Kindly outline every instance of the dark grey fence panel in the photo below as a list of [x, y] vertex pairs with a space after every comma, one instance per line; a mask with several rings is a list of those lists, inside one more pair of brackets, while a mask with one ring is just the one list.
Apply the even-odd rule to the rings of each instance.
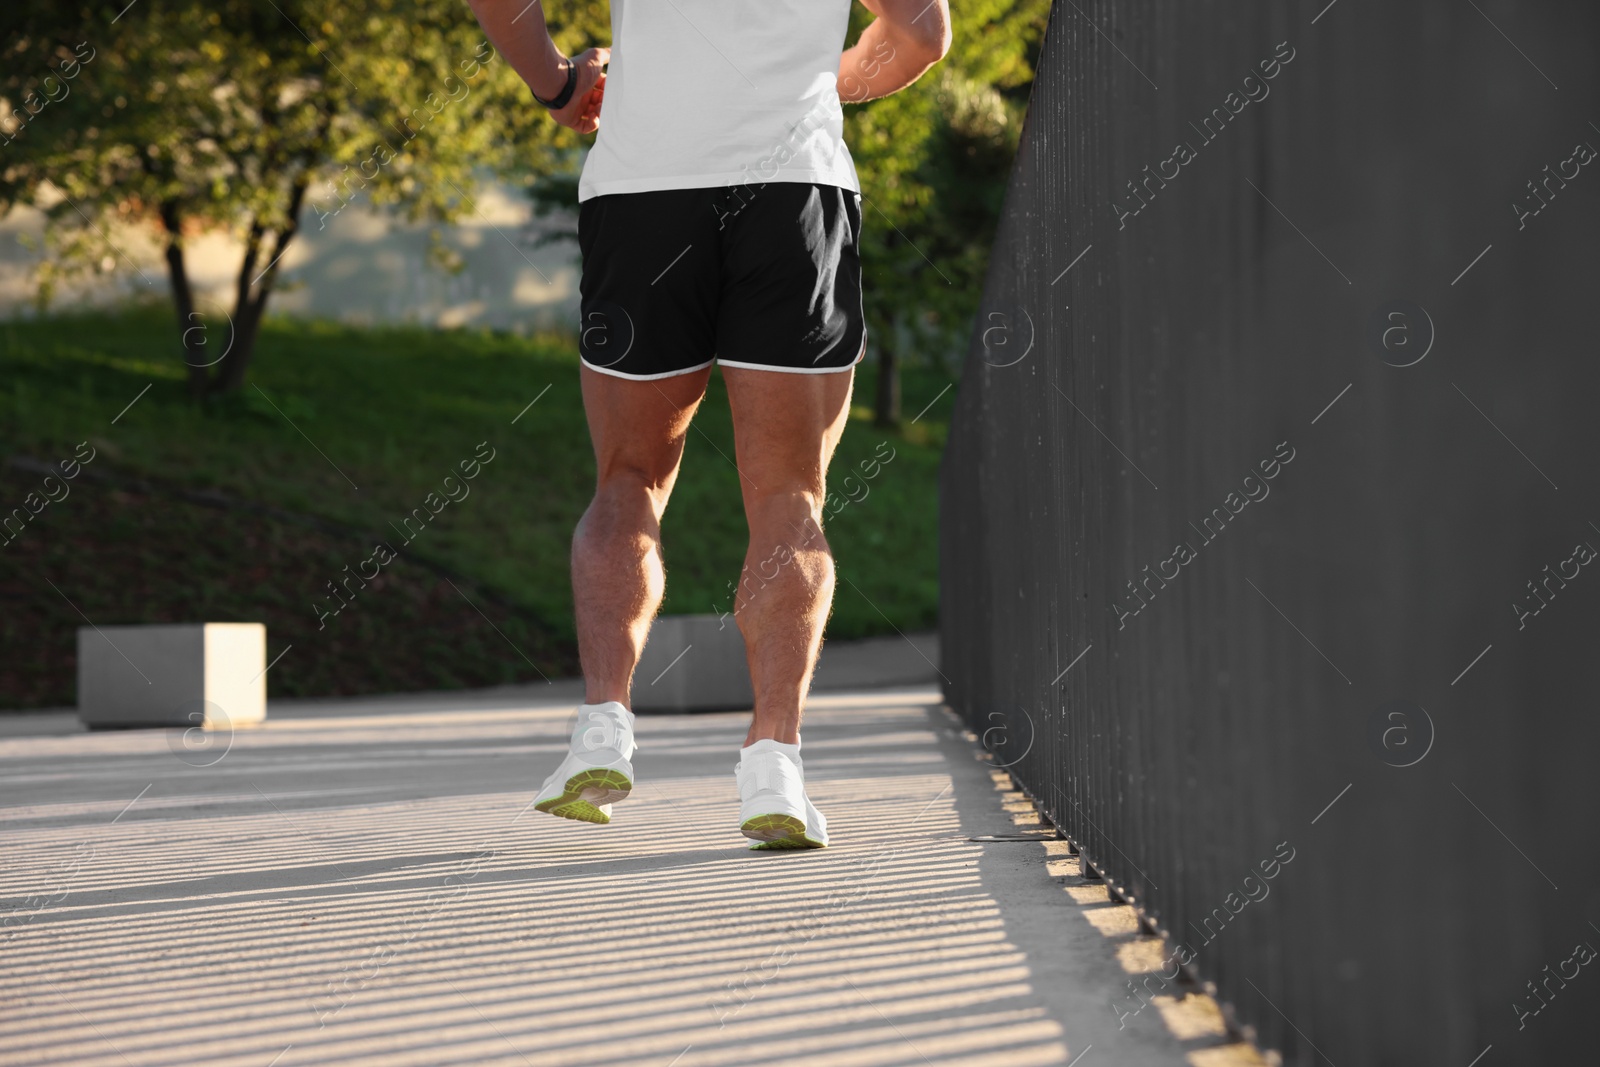
[[1600, 964], [1582, 961], [1600, 942], [1600, 686], [1597, 681], [1600, 521], [1597, 309], [1600, 305], [1600, 7], [1591, 2], [1070, 3], [1056, 4], [951, 433], [942, 501], [943, 650], [949, 698], [1062, 829], [1167, 933], [1243, 1024], [1290, 1063], [1412, 1067], [1594, 1062]]

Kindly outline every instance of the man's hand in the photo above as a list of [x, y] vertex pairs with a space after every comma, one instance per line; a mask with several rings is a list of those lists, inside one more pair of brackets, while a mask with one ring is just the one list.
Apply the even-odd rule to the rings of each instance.
[[[475, 16], [496, 49], [513, 67], [535, 95], [548, 99], [557, 97], [565, 86], [566, 66], [547, 29], [541, 4], [514, 0], [468, 0]], [[604, 69], [610, 58], [610, 48], [592, 48], [571, 59], [576, 75], [573, 96], [563, 108], [550, 112], [556, 122], [580, 133], [592, 133], [598, 130], [606, 77]]]
[[606, 79], [605, 65], [609, 62], [610, 48], [591, 48], [571, 59], [576, 71], [576, 79], [573, 96], [563, 108], [551, 111], [552, 118], [559, 124], [584, 134], [593, 133], [598, 129]]

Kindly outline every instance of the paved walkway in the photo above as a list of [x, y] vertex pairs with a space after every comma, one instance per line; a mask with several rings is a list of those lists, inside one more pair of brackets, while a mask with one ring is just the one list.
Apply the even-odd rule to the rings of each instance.
[[1119, 1025], [1112, 1004], [1160, 952], [1052, 840], [974, 842], [973, 836], [1027, 832], [1038, 820], [927, 689], [819, 695], [809, 712], [804, 750], [813, 798], [829, 816], [836, 847], [813, 853], [751, 853], [738, 833], [732, 765], [745, 728], [742, 714], [642, 717], [637, 791], [606, 828], [558, 820], [530, 810], [531, 791], [565, 745], [572, 693], [550, 689], [274, 705], [268, 724], [189, 750], [178, 730], [69, 734], [61, 716], [9, 718], [0, 753], [0, 1063], [272, 1065], [345, 1064], [643, 1065], [647, 1067], [932, 1064], [1204, 1065], [1260, 1063], [1224, 1039], [1214, 1005], [1203, 996], [1155, 1004]]

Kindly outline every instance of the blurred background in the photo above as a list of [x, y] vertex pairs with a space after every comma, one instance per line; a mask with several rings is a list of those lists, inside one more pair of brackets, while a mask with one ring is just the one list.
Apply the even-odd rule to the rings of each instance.
[[[567, 542], [592, 488], [592, 462], [577, 385], [576, 181], [589, 140], [554, 125], [488, 44], [462, 0], [377, 0], [359, 5], [151, 0], [105, 4], [23, 0], [0, 12], [0, 568], [0, 709], [71, 704], [78, 626], [243, 619], [267, 624], [274, 696], [313, 696], [491, 685], [575, 674]], [[835, 480], [891, 447], [895, 458], [876, 477], [837, 487], [830, 541], [859, 594], [841, 594], [828, 632], [834, 639], [932, 628], [937, 610], [936, 478], [958, 363], [966, 348], [1050, 5], [990, 0], [958, 6], [951, 56], [909, 92], [847, 110], [847, 132], [865, 195], [864, 270], [870, 342]], [[726, 403], [714, 378], [665, 526], [669, 614], [728, 611], [744, 538]], [[568, 54], [610, 41], [606, 3], [552, 4], [552, 35]], [[461, 499], [445, 499], [441, 479], [482, 454], [493, 454]], [[76, 478], [43, 480], [71, 456], [82, 465]], [[380, 544], [398, 556], [371, 579], [373, 555]], [[851, 39], [870, 15], [856, 7]]]

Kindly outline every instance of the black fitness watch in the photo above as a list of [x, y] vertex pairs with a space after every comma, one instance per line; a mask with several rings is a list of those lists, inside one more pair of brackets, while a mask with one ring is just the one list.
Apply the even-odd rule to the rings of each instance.
[[570, 101], [574, 92], [577, 79], [575, 64], [570, 58], [566, 58], [567, 70], [567, 76], [565, 85], [562, 91], [552, 100], [546, 100], [539, 97], [536, 92], [532, 94], [536, 102], [553, 111], [565, 107]]

